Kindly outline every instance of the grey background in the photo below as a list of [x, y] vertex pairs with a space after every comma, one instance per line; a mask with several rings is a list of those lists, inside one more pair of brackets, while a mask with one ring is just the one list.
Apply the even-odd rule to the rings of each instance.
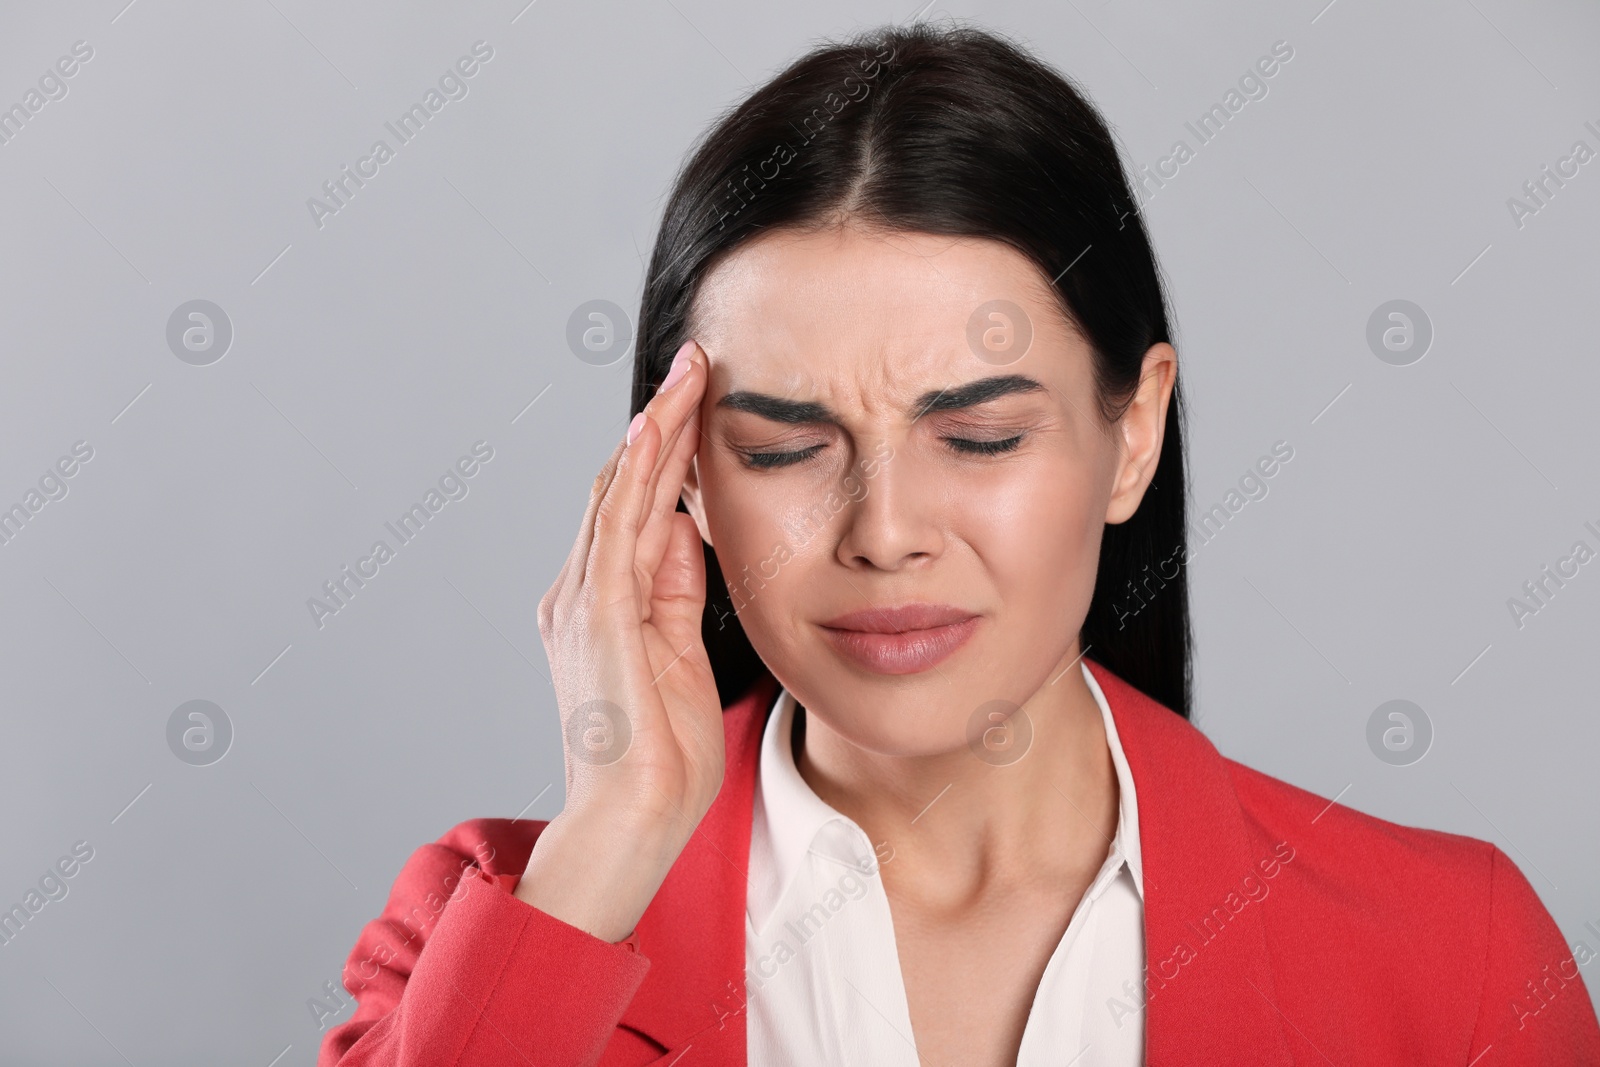
[[[308, 1], [7, 3], [0, 7], [0, 106], [11, 106], [80, 38], [95, 54], [0, 152], [1, 506], [10, 507], [80, 439], [95, 455], [0, 553], [4, 741], [0, 743], [0, 905], [9, 908], [79, 839], [95, 855], [0, 953], [0, 1060], [31, 1064], [311, 1064], [321, 1036], [306, 1000], [322, 993], [411, 849], [473, 815], [551, 817], [562, 804], [559, 732], [534, 612], [572, 542], [590, 481], [625, 427], [628, 359], [595, 368], [567, 349], [567, 317], [592, 298], [635, 309], [663, 195], [684, 151], [719, 112], [821, 37], [917, 14], [908, 4], [755, 5], [686, 0], [314, 4]], [[1505, 202], [1600, 123], [1600, 10], [1579, 0], [1187, 4], [1083, 1], [931, 6], [1016, 35], [1080, 82], [1114, 125], [1129, 163], [1151, 165], [1279, 39], [1295, 58], [1144, 207], [1171, 289], [1191, 421], [1192, 503], [1210, 509], [1280, 439], [1295, 455], [1192, 561], [1199, 722], [1226, 754], [1364, 812], [1495, 841], [1520, 864], [1572, 943], [1599, 925], [1600, 562], [1591, 562], [1519, 629], [1506, 602], [1600, 522], [1594, 332], [1600, 161], [1591, 162], [1519, 229]], [[428, 527], [319, 630], [305, 605], [480, 439], [495, 455]], [[495, 57], [320, 230], [305, 204], [480, 39]], [[1436, 331], [1427, 357], [1405, 368], [1381, 362], [1365, 342], [1369, 315], [1393, 298], [1417, 302]], [[168, 316], [194, 298], [216, 302], [233, 322], [232, 349], [210, 367], [185, 364], [166, 345]], [[225, 709], [235, 736], [222, 761], [194, 767], [168, 749], [167, 721], [179, 704], [203, 698]], [[1368, 716], [1393, 698], [1423, 707], [1435, 734], [1426, 759], [1393, 767], [1367, 747]]]

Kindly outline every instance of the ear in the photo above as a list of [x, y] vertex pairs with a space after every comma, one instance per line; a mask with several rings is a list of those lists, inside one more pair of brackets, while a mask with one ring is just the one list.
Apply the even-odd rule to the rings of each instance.
[[1152, 346], [1143, 358], [1140, 382], [1134, 398], [1118, 423], [1120, 453], [1105, 522], [1109, 524], [1123, 523], [1135, 513], [1154, 474], [1161, 454], [1168, 409], [1176, 373], [1176, 352], [1170, 344], [1163, 342]]
[[704, 542], [708, 545], [712, 544], [704, 509], [698, 478], [698, 454], [692, 458], [686, 471], [680, 496], [687, 511], [693, 519]]

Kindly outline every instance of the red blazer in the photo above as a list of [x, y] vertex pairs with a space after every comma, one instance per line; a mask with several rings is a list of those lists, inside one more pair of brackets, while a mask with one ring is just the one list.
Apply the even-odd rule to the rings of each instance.
[[[1594, 957], [1585, 944], [1570, 948], [1524, 876], [1499, 848], [1477, 839], [1396, 825], [1338, 805], [1224, 758], [1195, 727], [1093, 661], [1086, 661], [1108, 700], [1137, 790], [1145, 887], [1146, 983], [1114, 1011], [1145, 1010], [1148, 1064], [1261, 1065], [1448, 1064], [1477, 1067], [1600, 1064], [1600, 1030], [1579, 967]], [[365, 926], [344, 970], [344, 983], [359, 1003], [352, 1017], [325, 1034], [318, 1067], [605, 1064], [695, 1067], [746, 1064], [744, 991], [746, 868], [760, 739], [778, 684], [768, 673], [724, 712], [727, 770], [721, 791], [627, 943], [607, 944], [511, 895], [544, 822], [492, 819], [466, 821], [414, 853], [399, 874], [382, 915]]]

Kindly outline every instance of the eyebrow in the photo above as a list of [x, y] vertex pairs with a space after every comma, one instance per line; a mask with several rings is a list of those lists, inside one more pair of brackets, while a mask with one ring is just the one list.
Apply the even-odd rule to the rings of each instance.
[[[959, 385], [925, 392], [907, 410], [915, 419], [931, 411], [947, 411], [969, 408], [1009, 395], [1045, 391], [1045, 386], [1031, 376], [1013, 374], [988, 377]], [[726, 394], [716, 403], [717, 407], [750, 413], [775, 422], [799, 424], [813, 423], [842, 424], [842, 420], [826, 405], [812, 401], [798, 401], [747, 390], [737, 390]]]

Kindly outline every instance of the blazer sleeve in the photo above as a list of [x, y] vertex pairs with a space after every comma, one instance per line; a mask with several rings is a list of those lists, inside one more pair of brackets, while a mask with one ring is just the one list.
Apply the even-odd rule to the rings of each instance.
[[1600, 1025], [1579, 967], [1596, 958], [1596, 952], [1583, 943], [1570, 947], [1522, 872], [1497, 846], [1492, 853], [1489, 931], [1484, 989], [1469, 1056], [1482, 1056], [1481, 1066], [1555, 1067], [1600, 1064]]
[[516, 898], [511, 892], [520, 876], [499, 869], [523, 870], [536, 833], [516, 839], [484, 831], [507, 820], [480, 820], [458, 826], [438, 842], [418, 848], [399, 873], [382, 914], [365, 925], [343, 969], [343, 983], [359, 1005], [352, 1017], [325, 1033], [317, 1067], [473, 1067], [519, 1063], [591, 1065], [597, 1062], [650, 966], [629, 942], [609, 944]]

